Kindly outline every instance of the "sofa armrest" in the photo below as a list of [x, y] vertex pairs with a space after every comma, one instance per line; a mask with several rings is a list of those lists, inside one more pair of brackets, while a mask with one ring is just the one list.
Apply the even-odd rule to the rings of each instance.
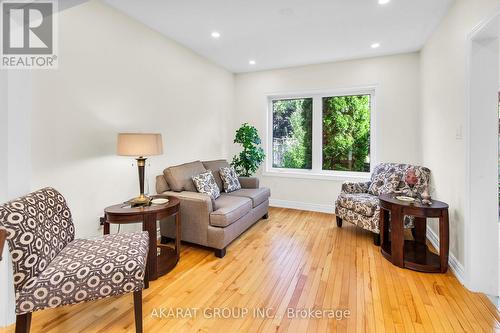
[[[211, 197], [209, 195], [196, 192], [185, 191], [179, 192], [168, 191], [161, 194], [178, 198], [180, 201], [180, 214], [182, 234], [182, 240], [206, 246], [208, 245], [208, 230], [210, 219], [210, 214], [214, 208]], [[172, 217], [160, 223], [161, 235], [172, 238], [175, 238], [175, 224]]]
[[344, 182], [342, 185], [342, 189], [340, 190], [344, 193], [348, 193], [352, 194], [359, 193], [367, 193], [369, 187], [371, 183], [370, 181], [366, 182]]
[[253, 189], [259, 188], [259, 179], [256, 177], [238, 177], [238, 179], [240, 183], [242, 188]]
[[160, 194], [175, 197], [179, 199], [181, 203], [181, 211], [184, 202], [184, 204], [190, 203], [188, 204], [194, 207], [195, 205], [199, 209], [204, 211], [208, 216], [213, 210], [213, 201], [210, 195], [202, 193], [196, 192], [187, 191], [177, 192], [171, 191], [167, 191]]

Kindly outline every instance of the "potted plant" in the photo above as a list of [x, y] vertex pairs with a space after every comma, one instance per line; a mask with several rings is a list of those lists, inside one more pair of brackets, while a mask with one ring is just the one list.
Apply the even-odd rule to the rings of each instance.
[[235, 169], [238, 175], [248, 177], [255, 173], [264, 160], [265, 156], [264, 150], [260, 147], [261, 141], [257, 129], [245, 122], [236, 132], [234, 142], [242, 145], [243, 149], [238, 155], [234, 157], [231, 164]]

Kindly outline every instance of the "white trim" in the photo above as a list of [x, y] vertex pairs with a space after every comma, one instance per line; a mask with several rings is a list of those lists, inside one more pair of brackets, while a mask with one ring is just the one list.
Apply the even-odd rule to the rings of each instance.
[[[264, 175], [271, 176], [298, 178], [323, 179], [343, 180], [350, 179], [369, 179], [369, 176], [376, 162], [376, 147], [375, 143], [376, 137], [376, 100], [378, 85], [363, 86], [325, 90], [265, 94], [267, 107], [266, 136], [265, 148], [266, 156], [264, 170]], [[370, 172], [331, 171], [322, 169], [322, 98], [328, 96], [350, 96], [352, 95], [370, 95]], [[298, 99], [302, 98], [312, 98], [312, 170], [273, 168], [273, 151], [272, 153], [273, 137], [272, 129], [273, 117], [272, 106], [273, 100], [286, 99]]]
[[269, 205], [272, 207], [286, 208], [293, 209], [309, 211], [326, 213], [333, 214], [335, 210], [334, 204], [330, 205], [322, 204], [306, 203], [302, 202], [285, 200], [275, 199], [271, 198], [269, 201]]
[[[478, 38], [482, 32], [486, 30], [491, 23], [500, 16], [500, 5], [495, 10], [475, 26], [466, 37], [466, 64], [465, 71], [466, 89], [465, 100], [466, 104], [465, 113], [465, 131], [464, 135], [465, 147], [465, 175], [464, 179], [465, 183], [464, 206], [464, 257], [463, 276], [465, 285], [469, 290], [476, 291], [481, 291], [477, 286], [477, 277], [472, 266], [476, 262], [481, 259], [481, 251], [477, 251], [474, 247], [481, 243], [481, 239], [474, 230], [481, 227], [482, 220], [473, 221], [473, 214], [471, 202], [472, 198], [471, 193], [472, 189], [471, 130], [472, 108], [471, 104], [472, 98], [471, 91], [473, 50], [474, 40]], [[489, 264], [498, 265], [498, 262]]]
[[270, 171], [263, 171], [262, 176], [273, 177], [293, 178], [306, 179], [325, 180], [340, 181], [369, 181], [371, 177], [370, 173], [356, 172], [330, 172], [326, 171], [320, 172], [316, 172], [311, 170], [285, 169], [273, 169]]
[[490, 301], [497, 309], [499, 312], [500, 310], [500, 297], [496, 296], [486, 295], [487, 297]]
[[371, 84], [355, 86], [336, 88], [327, 89], [305, 90], [296, 91], [276, 92], [269, 92], [264, 94], [268, 98], [294, 98], [309, 97], [312, 95], [327, 95], [334, 94], [338, 96], [347, 96], [351, 95], [353, 91], [369, 93], [371, 91], [377, 90], [379, 88], [379, 84]]
[[[449, 267], [450, 269], [461, 284], [465, 284], [465, 272], [464, 267], [456, 258], [453, 254], [454, 253], [449, 253]], [[433, 245], [435, 249], [439, 250], [439, 238], [437, 234], [429, 227], [431, 226], [427, 226], [427, 238], [432, 245]]]

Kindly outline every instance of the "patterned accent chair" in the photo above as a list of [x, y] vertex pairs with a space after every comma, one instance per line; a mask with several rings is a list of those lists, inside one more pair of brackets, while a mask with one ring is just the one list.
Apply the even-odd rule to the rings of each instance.
[[149, 241], [147, 232], [138, 232], [109, 235], [94, 239], [74, 239], [74, 227], [71, 213], [63, 196], [53, 188], [44, 188], [0, 206], [0, 237], [6, 233], [13, 266], [16, 304], [16, 332], [29, 332], [32, 312], [39, 310], [104, 298], [133, 292], [136, 328], [136, 332], [142, 332], [142, 289], [147, 286], [146, 265]]
[[[374, 241], [375, 245], [380, 245], [380, 236], [379, 223], [380, 211], [378, 195], [397, 192], [408, 195], [412, 191], [404, 180], [407, 171], [410, 169], [414, 170], [418, 180], [412, 192], [421, 194], [429, 184], [431, 171], [428, 168], [406, 164], [387, 163], [383, 163], [376, 166], [371, 176], [371, 180], [367, 182], [345, 182], [342, 186], [341, 192], [335, 203], [335, 212], [338, 227], [341, 227], [344, 220], [374, 233]], [[413, 234], [413, 217], [409, 216], [405, 216], [404, 221], [406, 228], [412, 228]]]

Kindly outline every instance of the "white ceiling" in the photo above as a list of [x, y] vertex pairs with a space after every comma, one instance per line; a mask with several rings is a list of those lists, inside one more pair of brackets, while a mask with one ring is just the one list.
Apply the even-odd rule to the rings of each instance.
[[[416, 51], [421, 48], [446, 11], [453, 0], [393, 0], [385, 5], [379, 5], [377, 0], [147, 0], [104, 0], [109, 4], [207, 58], [233, 72], [242, 72], [278, 68], [340, 60]], [[218, 39], [212, 39], [211, 31], [218, 31], [222, 36]], [[371, 49], [370, 44], [378, 42], [382, 45], [377, 49]], [[256, 65], [249, 65], [249, 59], [255, 59]]]

